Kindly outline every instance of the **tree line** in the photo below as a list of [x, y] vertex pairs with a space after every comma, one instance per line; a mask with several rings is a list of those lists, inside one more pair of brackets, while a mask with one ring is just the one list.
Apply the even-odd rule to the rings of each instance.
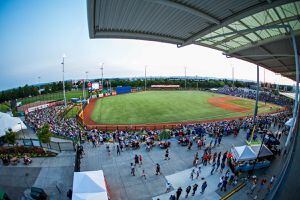
[[[158, 85], [156, 84], [167, 85], [180, 85], [181, 88], [185, 88], [185, 83], [188, 89], [198, 88], [199, 89], [206, 89], [213, 88], [222, 87], [226, 85], [230, 86], [234, 85], [236, 87], [249, 87], [254, 84], [254, 82], [250, 82], [236, 81], [232, 82], [232, 80], [222, 79], [186, 79], [186, 84], [184, 78], [148, 78], [146, 82], [148, 89], [152, 85]], [[55, 93], [63, 90], [63, 86], [62, 81], [38, 85], [27, 85], [20, 87], [0, 92], [0, 103], [8, 101], [13, 100], [36, 96], [42, 94], [46, 94]], [[110, 87], [110, 86], [114, 88], [118, 86], [130, 86], [134, 88], [140, 87], [144, 89], [145, 83], [143, 78], [128, 78], [124, 79], [118, 78], [106, 80], [103, 81], [104, 88]], [[83, 83], [82, 79], [77, 81], [65, 81], [65, 87], [66, 91], [77, 88], [77, 89], [81, 89]], [[101, 79], [91, 80], [101, 82]], [[86, 81], [86, 89], [88, 83]]]

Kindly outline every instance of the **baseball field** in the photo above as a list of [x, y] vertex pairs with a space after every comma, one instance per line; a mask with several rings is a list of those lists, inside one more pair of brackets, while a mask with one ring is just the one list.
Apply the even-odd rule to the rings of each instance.
[[[218, 120], [226, 118], [240, 117], [253, 114], [254, 103], [256, 102], [252, 100], [206, 92], [194, 91], [148, 91], [146, 92], [132, 93], [103, 98], [99, 99], [91, 105], [88, 106], [90, 111], [88, 118], [95, 124], [149, 124], [164, 123], [185, 122], [189, 122], [211, 120]], [[259, 102], [259, 114], [273, 112], [281, 108], [275, 105], [261, 102]]]

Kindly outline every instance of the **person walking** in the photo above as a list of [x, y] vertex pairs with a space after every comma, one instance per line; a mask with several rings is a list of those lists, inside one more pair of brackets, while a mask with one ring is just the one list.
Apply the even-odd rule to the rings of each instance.
[[170, 160], [169, 155], [169, 149], [167, 148], [165, 152], [165, 160]]
[[207, 186], [207, 182], [205, 180], [201, 187], [201, 194], [203, 194]]
[[185, 198], [187, 198], [191, 190], [191, 186], [189, 185], [186, 189], [186, 194]]
[[131, 175], [134, 176], [135, 176], [135, 168], [133, 163], [131, 163]]
[[176, 199], [175, 195], [171, 195], [169, 198], [169, 200], [176, 200]]
[[193, 180], [193, 178], [195, 171], [193, 168], [190, 175], [191, 180]]
[[110, 155], [110, 148], [108, 144], [107, 143], [106, 147], [108, 154], [109, 157]]
[[146, 181], [146, 177], [145, 170], [143, 168], [141, 177], [145, 179]]
[[277, 176], [273, 175], [270, 180], [269, 183], [268, 188], [268, 192], [270, 192], [272, 188], [274, 182], [275, 182], [276, 177]]
[[120, 155], [120, 147], [121, 146], [117, 145], [117, 156]]
[[215, 163], [217, 158], [217, 153], [216, 151], [213, 155], [213, 159], [212, 162]]
[[218, 147], [220, 145], [222, 138], [222, 134], [220, 134], [220, 136], [218, 138]]
[[193, 186], [193, 189], [192, 196], [194, 196], [196, 191], [197, 191], [198, 186], [199, 185], [195, 183]]
[[221, 187], [224, 179], [224, 176], [222, 176], [221, 178], [220, 176], [219, 182], [217, 186], [219, 189]]
[[166, 193], [170, 192], [172, 186], [171, 183], [167, 182], [166, 185]]
[[216, 172], [220, 166], [220, 160], [218, 158], [216, 165]]
[[157, 162], [156, 167], [156, 175], [160, 174], [158, 175], [160, 175], [161, 173], [160, 169], [160, 166]]
[[214, 146], [215, 148], [218, 142], [218, 137], [215, 137], [214, 142], [213, 148]]
[[228, 181], [229, 180], [225, 177], [222, 183], [221, 190], [222, 192], [224, 188], [225, 193], [227, 190], [227, 188], [226, 188]]
[[143, 159], [141, 153], [138, 158], [139, 158], [139, 166], [143, 165], [142, 164]]
[[267, 181], [265, 178], [263, 178], [260, 183], [260, 186], [258, 192], [260, 192], [260, 191], [264, 190], [265, 185]]
[[200, 170], [197, 170], [196, 173], [196, 177], [194, 178], [198, 179], [200, 175]]
[[180, 200], [179, 199], [182, 192], [182, 188], [180, 187], [179, 187], [176, 192], [176, 200]]
[[134, 164], [135, 166], [139, 164], [139, 159], [138, 155], [135, 154], [134, 159]]
[[225, 163], [223, 161], [221, 164], [220, 173], [222, 173], [225, 167]]
[[123, 146], [124, 148], [123, 143], [120, 142], [120, 149], [122, 153], [123, 151]]
[[96, 141], [93, 137], [92, 139], [92, 143], [94, 148], [96, 148]]
[[211, 175], [213, 175], [214, 169], [215, 171], [216, 163], [214, 163], [212, 164]]
[[193, 144], [194, 143], [190, 140], [188, 144], [188, 150], [191, 150], [191, 148]]
[[221, 156], [221, 152], [219, 152], [217, 157], [217, 161], [218, 159], [220, 162]]

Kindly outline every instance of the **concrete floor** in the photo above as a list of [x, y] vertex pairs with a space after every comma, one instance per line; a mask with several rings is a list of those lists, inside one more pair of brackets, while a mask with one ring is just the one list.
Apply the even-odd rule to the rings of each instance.
[[[108, 155], [104, 144], [94, 149], [90, 143], [84, 143], [84, 148], [85, 154], [81, 163], [81, 171], [99, 170], [103, 170], [108, 184], [112, 200], [129, 200], [168, 199], [170, 195], [175, 193], [178, 187], [181, 186], [183, 190], [181, 197], [183, 199], [187, 185], [193, 185], [196, 181], [199, 186], [195, 196], [187, 199], [218, 199], [225, 194], [217, 188], [218, 181], [221, 175], [219, 172], [212, 175], [209, 174], [212, 166], [203, 167], [200, 177], [207, 181], [208, 185], [204, 194], [200, 195], [200, 190], [203, 180], [195, 180], [191, 181], [189, 177], [192, 166], [193, 157], [197, 150], [196, 145], [190, 150], [177, 144], [176, 139], [171, 139], [170, 160], [164, 160], [164, 155], [165, 151], [156, 146], [148, 153], [143, 145], [139, 150], [129, 150], [122, 152], [120, 156], [117, 156], [116, 149], [113, 144], [109, 144], [111, 149], [111, 155]], [[0, 187], [4, 188], [13, 199], [20, 199], [22, 192], [27, 188], [32, 186], [41, 187], [50, 195], [51, 199], [66, 199], [66, 193], [68, 189], [72, 188], [74, 161], [74, 152], [64, 152], [53, 158], [34, 158], [32, 165], [26, 166], [19, 164], [16, 166], [0, 166]], [[245, 133], [241, 132], [237, 137], [229, 136], [223, 137], [222, 144], [212, 150], [217, 152], [229, 150], [233, 146], [245, 145]], [[130, 171], [130, 164], [133, 160], [134, 154], [143, 155], [143, 163], [141, 167], [136, 166], [136, 176], [131, 176]], [[279, 170], [283, 162], [282, 159], [276, 159], [270, 168], [261, 172], [263, 176], [268, 177]], [[230, 199], [251, 199], [254, 197], [246, 195], [249, 186], [247, 186]], [[161, 164], [162, 175], [155, 175], [155, 163]], [[167, 180], [174, 186], [169, 193], [165, 193]], [[143, 168], [146, 173], [147, 179], [145, 180], [140, 176]], [[199, 156], [203, 154], [203, 150], [199, 150]], [[210, 143], [210, 138], [208, 138], [206, 143]]]
[[[150, 152], [146, 151], [144, 146], [137, 150], [129, 150], [122, 152], [120, 156], [117, 156], [115, 147], [110, 143], [110, 147], [112, 151], [109, 157], [104, 144], [94, 149], [91, 144], [84, 144], [85, 154], [86, 154], [82, 160], [81, 171], [99, 170], [103, 170], [109, 186], [111, 197], [114, 200], [124, 200], [161, 199], [168, 199], [171, 194], [175, 193], [179, 186], [183, 187], [184, 195], [186, 186], [195, 182], [190, 180], [189, 177], [192, 166], [193, 157], [197, 150], [195, 144], [190, 151], [185, 147], [178, 145], [176, 139], [171, 139], [170, 160], [164, 160], [164, 151], [158, 147], [153, 148]], [[209, 173], [211, 169], [210, 164], [206, 167], [203, 167], [201, 177], [208, 181], [208, 186], [204, 195], [200, 195], [200, 188], [203, 180], [198, 181], [199, 188], [194, 197], [194, 199], [219, 199], [220, 195], [216, 193], [218, 181], [221, 174], [217, 173], [211, 176]], [[244, 137], [241, 133], [238, 137], [228, 136], [223, 138], [221, 145], [213, 149], [213, 152], [225, 151], [230, 149], [232, 145], [238, 146], [239, 145], [244, 144]], [[130, 171], [130, 163], [133, 162], [133, 158], [135, 154], [141, 154], [143, 157], [143, 163], [141, 167], [136, 167], [136, 176], [131, 176]], [[165, 194], [167, 180], [169, 180], [173, 186], [173, 190], [169, 194]], [[159, 163], [161, 167], [162, 175], [155, 176], [155, 163]], [[145, 180], [141, 177], [142, 169], [146, 171], [147, 180]], [[204, 150], [200, 150], [199, 155], [201, 156]], [[208, 137], [208, 143], [210, 140]]]

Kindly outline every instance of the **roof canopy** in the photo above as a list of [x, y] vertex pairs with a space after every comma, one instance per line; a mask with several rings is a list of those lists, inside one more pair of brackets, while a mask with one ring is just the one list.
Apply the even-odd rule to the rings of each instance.
[[74, 172], [73, 185], [73, 191], [72, 200], [108, 200], [107, 192], [106, 188], [105, 183], [103, 172], [104, 171], [100, 170], [98, 171], [92, 171], [78, 172]]
[[147, 40], [164, 42], [176, 44], [180, 47], [191, 44], [196, 44], [216, 49], [222, 51], [227, 55], [245, 60], [269, 69], [274, 72], [295, 80], [295, 69], [293, 49], [291, 45], [289, 31], [286, 27], [256, 30], [259, 27], [267, 27], [279, 25], [289, 25], [296, 35], [298, 44], [300, 46], [299, 38], [300, 32], [300, 2], [293, 0], [249, 0], [245, 1], [239, 0], [227, 0], [225, 1], [213, 0], [116, 0], [87, 0], [89, 32], [90, 38], [123, 38]]

